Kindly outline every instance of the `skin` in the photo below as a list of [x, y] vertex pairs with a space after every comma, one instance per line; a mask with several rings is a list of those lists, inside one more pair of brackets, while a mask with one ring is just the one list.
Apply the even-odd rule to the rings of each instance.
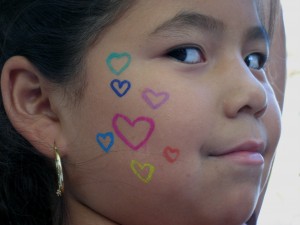
[[[7, 93], [4, 98], [5, 107], [14, 126], [24, 136], [41, 152], [49, 157], [54, 157], [51, 147], [55, 141], [60, 150], [64, 166], [65, 188], [64, 196], [70, 213], [70, 224], [93, 224], [152, 225], [156, 224], [173, 225], [219, 225], [223, 224], [240, 225], [246, 222], [252, 215], [267, 182], [276, 147], [280, 134], [280, 110], [276, 96], [264, 70], [250, 67], [244, 62], [252, 53], [268, 54], [268, 44], [261, 34], [259, 39], [250, 39], [245, 36], [249, 28], [261, 26], [253, 1], [246, 0], [210, 1], [200, 0], [176, 1], [172, 0], [154, 1], [140, 1], [112, 26], [105, 31], [97, 43], [91, 47], [87, 55], [85, 73], [87, 86], [81, 99], [75, 107], [68, 103], [68, 98], [62, 88], [49, 83], [32, 64], [22, 57], [14, 57], [7, 61], [2, 73], [1, 82], [3, 92]], [[96, 140], [96, 134], [113, 131], [112, 120], [118, 112], [133, 120], [141, 116], [151, 118], [155, 123], [154, 131], [147, 143], [138, 150], [132, 150], [115, 134], [115, 143], [108, 153], [102, 150]], [[165, 26], [167, 22], [183, 11], [210, 15], [224, 23], [223, 29], [211, 31], [194, 26]], [[113, 74], [106, 64], [106, 59], [113, 52], [128, 52], [132, 59], [128, 68], [120, 75]], [[260, 163], [261, 158], [253, 161], [249, 155], [243, 155], [224, 157], [220, 156], [223, 152], [245, 143], [255, 143], [265, 163]], [[170, 96], [167, 102], [159, 108], [155, 110], [148, 106], [142, 97], [142, 93], [147, 87], [159, 92], [167, 92]], [[151, 180], [147, 184], [140, 180], [129, 166], [132, 160], [153, 165], [155, 171]], [[167, 54], [170, 50], [184, 45], [191, 47], [193, 63], [182, 62]], [[127, 80], [131, 82], [132, 87], [124, 97], [120, 98], [113, 92], [109, 84], [114, 79]], [[134, 129], [123, 122], [124, 133], [132, 140], [138, 141], [148, 128], [144, 125], [138, 126]], [[170, 163], [163, 156], [162, 151], [168, 145], [181, 151], [177, 161]], [[119, 61], [113, 66], [120, 67], [125, 63], [124, 59]], [[204, 56], [194, 49], [200, 46], [204, 51]]]
[[[276, 21], [274, 21], [275, 26], [274, 27], [274, 34], [270, 49], [270, 53], [269, 62], [267, 65], [266, 70], [267, 75], [275, 93], [281, 111], [283, 107], [284, 97], [286, 78], [286, 53], [285, 36], [285, 32], [282, 11], [281, 5], [278, 0], [278, 5], [276, 15]], [[250, 225], [255, 225], [262, 205], [265, 193], [267, 189], [267, 185], [266, 184], [259, 198], [259, 200], [254, 213], [248, 223]], [[260, 0], [263, 10], [265, 17], [265, 25], [269, 24], [271, 0]]]

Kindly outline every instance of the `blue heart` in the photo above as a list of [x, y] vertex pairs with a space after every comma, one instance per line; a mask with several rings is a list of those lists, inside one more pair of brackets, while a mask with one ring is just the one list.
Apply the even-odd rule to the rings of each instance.
[[[98, 133], [96, 137], [96, 139], [101, 148], [102, 148], [107, 154], [113, 145], [114, 143], [114, 136], [112, 132], [109, 132], [105, 133]], [[106, 138], [109, 138], [110, 139], [108, 144], [103, 143], [103, 140], [104, 142]]]
[[[120, 75], [122, 73], [127, 69], [130, 64], [131, 60], [131, 56], [130, 54], [126, 52], [120, 53], [116, 53], [114, 52], [109, 55], [106, 60], [106, 63], [112, 73], [116, 75]], [[119, 70], [114, 68], [113, 64], [112, 66], [112, 61], [114, 60], [121, 59], [123, 58], [127, 58], [127, 60], [124, 64]]]
[[[123, 97], [128, 92], [131, 87], [131, 83], [127, 80], [121, 81], [117, 79], [115, 79], [111, 81], [110, 85], [112, 89], [119, 97]], [[122, 90], [123, 86], [127, 86], [124, 89], [123, 88]]]

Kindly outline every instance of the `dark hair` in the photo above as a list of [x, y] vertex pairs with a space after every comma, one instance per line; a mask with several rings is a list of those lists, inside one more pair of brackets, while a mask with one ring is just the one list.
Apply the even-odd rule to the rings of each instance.
[[[85, 76], [78, 76], [84, 67], [84, 57], [89, 47], [94, 43], [105, 27], [113, 23], [129, 6], [129, 1], [117, 0], [0, 0], [0, 72], [8, 59], [13, 56], [24, 56], [50, 81], [57, 84], [66, 85], [72, 82], [72, 93], [80, 93], [83, 81], [75, 88], [73, 81], [77, 78], [82, 80]], [[16, 131], [9, 120], [5, 111], [1, 94], [0, 103], [0, 223], [8, 225], [60, 225], [65, 223], [63, 199], [56, 196], [57, 178], [54, 162], [36, 151], [31, 144]]]
[[267, 3], [270, 3], [270, 12], [268, 17], [267, 17], [265, 9], [266, 5], [264, 1], [265, 0], [256, 0], [256, 3], [260, 18], [260, 19], [262, 23], [266, 28], [272, 42], [272, 40], [274, 33], [275, 25], [277, 22], [278, 18], [278, 13], [280, 9], [280, 4], [279, 0], [271, 0]]

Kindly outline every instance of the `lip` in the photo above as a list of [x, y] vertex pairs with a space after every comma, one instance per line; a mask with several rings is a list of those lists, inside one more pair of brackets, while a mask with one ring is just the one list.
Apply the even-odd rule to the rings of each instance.
[[265, 143], [262, 141], [253, 140], [249, 140], [235, 146], [231, 148], [225, 149], [215, 154], [214, 154], [210, 156], [216, 157], [220, 159], [228, 160], [241, 164], [258, 166], [264, 164], [264, 158], [263, 156], [265, 148]]

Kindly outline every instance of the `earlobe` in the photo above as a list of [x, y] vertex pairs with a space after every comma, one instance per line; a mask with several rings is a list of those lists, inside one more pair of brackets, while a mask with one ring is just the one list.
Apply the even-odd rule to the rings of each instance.
[[49, 88], [46, 86], [50, 84], [41, 75], [38, 69], [24, 57], [18, 56], [14, 56], [6, 61], [1, 74], [1, 88], [4, 106], [7, 114], [11, 122], [15, 129], [39, 151], [43, 154], [51, 158], [54, 158], [54, 154], [51, 148], [55, 140], [59, 144], [57, 140], [60, 130], [59, 118], [56, 115], [51, 106], [51, 102], [49, 96]]

